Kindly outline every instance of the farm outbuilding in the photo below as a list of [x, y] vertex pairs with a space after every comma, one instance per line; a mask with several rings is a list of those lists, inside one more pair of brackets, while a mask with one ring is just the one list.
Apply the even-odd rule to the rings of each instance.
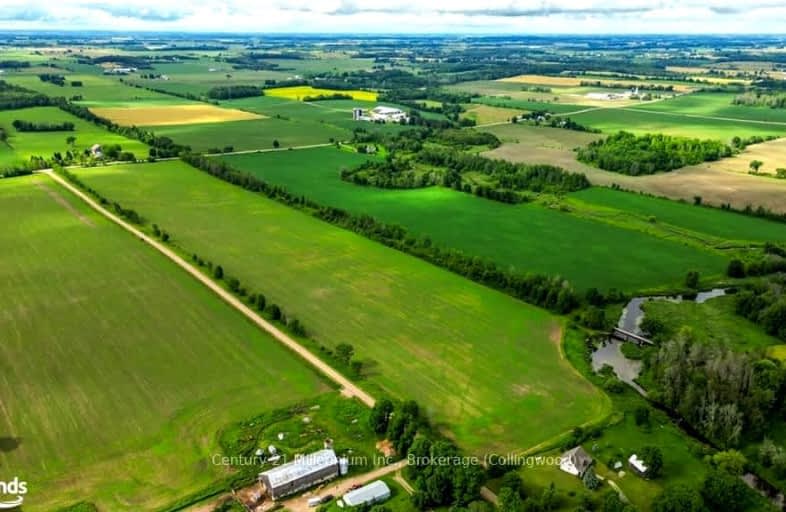
[[561, 455], [560, 462], [560, 469], [563, 471], [578, 477], [582, 477], [586, 470], [591, 466], [594, 461], [590, 455], [580, 446], [577, 446]]
[[633, 471], [640, 476], [644, 477], [647, 475], [648, 467], [644, 460], [640, 459], [637, 454], [633, 454], [629, 457], [628, 462]]
[[343, 502], [347, 505], [352, 507], [367, 504], [379, 503], [390, 498], [392, 492], [384, 481], [378, 480], [343, 495]]
[[325, 449], [316, 452], [298, 457], [293, 461], [274, 468], [259, 474], [260, 481], [264, 484], [270, 497], [275, 500], [295, 493], [339, 476], [339, 461], [333, 449]]

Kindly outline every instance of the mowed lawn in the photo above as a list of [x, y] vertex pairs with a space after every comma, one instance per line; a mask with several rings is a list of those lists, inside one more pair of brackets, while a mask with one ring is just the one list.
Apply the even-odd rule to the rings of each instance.
[[85, 498], [97, 503], [100, 510], [154, 510], [226, 476], [222, 467], [211, 464], [212, 455], [219, 452], [214, 435], [226, 424], [324, 392], [331, 388], [296, 357], [159, 254], [92, 211], [45, 175], [0, 180], [0, 213], [7, 221], [0, 235], [0, 294], [3, 298], [0, 321], [0, 438], [17, 449], [0, 450], [2, 472], [28, 480], [30, 491], [24, 510], [52, 510]]
[[86, 183], [167, 229], [177, 246], [223, 266], [225, 271], [301, 320], [315, 339], [330, 346], [350, 342], [370, 373], [362, 385], [377, 395], [384, 394], [419, 400], [436, 423], [447, 427], [463, 447], [474, 453], [527, 448], [604, 414], [606, 401], [599, 392], [579, 376], [560, 352], [561, 320], [548, 313], [365, 238], [219, 180], [178, 161], [75, 170]]
[[[123, 150], [133, 152], [139, 159], [148, 156], [148, 147], [142, 142], [116, 134], [74, 116], [55, 107], [34, 107], [23, 109], [0, 111], [0, 127], [4, 128], [9, 136], [5, 143], [0, 142], [0, 169], [29, 161], [31, 156], [39, 156], [49, 159], [56, 150], [64, 154], [68, 151], [80, 154], [96, 143], [102, 145], [119, 144]], [[74, 131], [36, 132], [19, 132], [13, 126], [14, 120], [19, 120], [40, 123], [55, 123], [70, 122], [74, 124]], [[76, 138], [72, 147], [66, 140], [71, 136]]]
[[633, 215], [652, 217], [658, 222], [663, 222], [718, 237], [733, 240], [745, 240], [763, 242], [769, 241], [777, 242], [786, 240], [786, 228], [784, 224], [731, 212], [722, 211], [716, 208], [699, 207], [686, 203], [605, 188], [594, 187], [569, 195], [572, 197], [588, 203], [618, 209]]
[[533, 204], [508, 205], [440, 187], [406, 190], [393, 190], [358, 186], [340, 179], [341, 167], [351, 168], [363, 161], [364, 156], [327, 147], [295, 152], [241, 155], [225, 157], [231, 165], [322, 203], [373, 216], [386, 222], [399, 224], [418, 234], [427, 235], [439, 245], [461, 249], [466, 253], [492, 259], [506, 268], [512, 267], [519, 271], [563, 276], [581, 291], [593, 287], [631, 291], [681, 283], [687, 270], [698, 269], [707, 274], [721, 274], [726, 260], [720, 255], [645, 234]]

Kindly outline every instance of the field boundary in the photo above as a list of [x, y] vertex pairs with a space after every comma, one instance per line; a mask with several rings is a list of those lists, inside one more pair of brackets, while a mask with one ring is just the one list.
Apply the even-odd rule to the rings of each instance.
[[162, 243], [155, 240], [104, 208], [83, 192], [50, 169], [46, 169], [38, 172], [48, 176], [82, 200], [95, 211], [132, 234], [155, 249], [191, 275], [221, 298], [225, 302], [238, 311], [254, 324], [268, 333], [307, 362], [321, 373], [341, 387], [341, 392], [346, 396], [356, 398], [369, 407], [373, 407], [376, 401], [373, 397], [329, 365], [313, 354], [301, 344], [260, 316], [255, 312], [176, 253]]

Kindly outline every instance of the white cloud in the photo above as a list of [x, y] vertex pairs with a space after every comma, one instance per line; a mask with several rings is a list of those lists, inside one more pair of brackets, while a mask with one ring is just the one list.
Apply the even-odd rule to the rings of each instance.
[[754, 1], [747, 4], [725, 0], [664, 0], [656, 1], [630, 0], [537, 0], [417, 0], [228, 0], [218, 1], [196, 0], [61, 0], [57, 2], [38, 0], [0, 0], [0, 29], [150, 30], [237, 32], [468, 32], [543, 33], [717, 33], [726, 32], [749, 33], [778, 33], [786, 30], [786, 1]]

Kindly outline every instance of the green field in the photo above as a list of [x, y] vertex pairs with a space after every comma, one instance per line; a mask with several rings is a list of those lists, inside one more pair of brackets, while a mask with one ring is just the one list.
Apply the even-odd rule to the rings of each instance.
[[674, 336], [682, 327], [687, 327], [695, 341], [726, 346], [736, 350], [751, 350], [777, 346], [783, 342], [766, 334], [760, 327], [735, 313], [735, 296], [723, 296], [700, 304], [688, 301], [677, 303], [666, 301], [651, 301], [644, 305], [646, 315], [661, 321], [665, 327], [669, 336]]
[[[116, 134], [74, 116], [55, 107], [34, 107], [22, 109], [0, 111], [0, 124], [10, 136], [5, 144], [0, 142], [0, 168], [9, 167], [28, 161], [32, 155], [50, 158], [56, 150], [64, 154], [69, 150], [73, 153], [81, 153], [97, 143], [102, 145], [119, 144], [124, 151], [130, 151], [140, 158], [147, 157], [148, 147], [139, 141]], [[72, 131], [46, 132], [19, 132], [11, 125], [16, 119], [40, 123], [72, 122], [76, 128]], [[67, 144], [65, 139], [72, 135], [77, 138], [73, 147]]]
[[595, 187], [570, 194], [570, 196], [591, 204], [614, 208], [635, 215], [654, 218], [655, 222], [663, 222], [695, 231], [730, 240], [745, 240], [763, 242], [769, 241], [774, 242], [786, 240], [786, 230], [783, 224], [730, 212], [726, 212], [713, 208], [696, 207], [691, 204], [604, 188]]
[[276, 139], [282, 148], [297, 146], [328, 143], [330, 139], [343, 140], [351, 136], [350, 132], [330, 125], [313, 122], [301, 122], [272, 118], [255, 120], [233, 121], [217, 123], [203, 123], [146, 127], [157, 135], [171, 137], [175, 142], [190, 146], [193, 151], [204, 152], [211, 148], [221, 148], [231, 145], [235, 150], [272, 149]]
[[[10, 76], [2, 78], [10, 83], [30, 89], [52, 97], [64, 97], [69, 99], [75, 96], [83, 96], [77, 103], [87, 106], [118, 107], [140, 105], [181, 104], [193, 102], [181, 98], [123, 84], [116, 78], [101, 75], [64, 73], [59, 69], [59, 74], [64, 74], [67, 83], [62, 87], [39, 79], [37, 75]], [[71, 85], [71, 81], [81, 81], [84, 85], [75, 87]]]
[[226, 474], [222, 468], [211, 464], [210, 458], [217, 450], [215, 433], [229, 423], [321, 393], [330, 388], [297, 358], [173, 264], [91, 210], [49, 178], [41, 175], [0, 180], [0, 211], [9, 221], [0, 234], [0, 293], [4, 299], [0, 322], [0, 398], [0, 435], [19, 439], [18, 449], [0, 452], [0, 466], [34, 483], [24, 510], [51, 510], [87, 497], [103, 510], [151, 510], [204, 487]]
[[639, 107], [643, 110], [678, 113], [737, 119], [743, 119], [767, 122], [786, 123], [786, 109], [778, 109], [766, 107], [751, 107], [731, 104], [737, 93], [695, 93]]
[[628, 108], [608, 108], [592, 110], [577, 114], [570, 115], [571, 119], [581, 124], [599, 129], [605, 132], [627, 131], [638, 134], [649, 133], [661, 133], [691, 137], [716, 139], [728, 141], [735, 136], [742, 137], [786, 134], [786, 124], [767, 123], [741, 120], [722, 120], [699, 114], [685, 114], [670, 110], [654, 110], [655, 105], [667, 105], [666, 101]]
[[173, 242], [189, 255], [193, 252], [218, 264], [250, 288], [259, 291], [301, 320], [315, 339], [332, 347], [341, 342], [353, 344], [370, 373], [362, 385], [375, 393], [419, 400], [436, 424], [447, 427], [465, 450], [474, 451], [524, 449], [606, 413], [603, 396], [577, 374], [560, 354], [561, 319], [443, 270], [260, 196], [220, 181], [175, 160], [168, 162], [86, 169], [75, 171], [89, 186], [133, 209], [172, 232]]
[[462, 249], [468, 253], [492, 259], [506, 267], [511, 266], [522, 272], [534, 272], [567, 277], [579, 290], [591, 287], [614, 288], [631, 291], [681, 283], [688, 269], [701, 269], [708, 274], [720, 274], [725, 266], [725, 258], [715, 254], [619, 227], [533, 204], [509, 205], [438, 187], [408, 190], [392, 190], [358, 186], [341, 180], [339, 174], [342, 167], [353, 167], [363, 160], [363, 156], [329, 147], [303, 151], [227, 156], [227, 162], [272, 183], [282, 185], [296, 194], [302, 194], [320, 203], [343, 208], [356, 213], [367, 213], [386, 222], [401, 224], [416, 233], [430, 236], [439, 245]]

